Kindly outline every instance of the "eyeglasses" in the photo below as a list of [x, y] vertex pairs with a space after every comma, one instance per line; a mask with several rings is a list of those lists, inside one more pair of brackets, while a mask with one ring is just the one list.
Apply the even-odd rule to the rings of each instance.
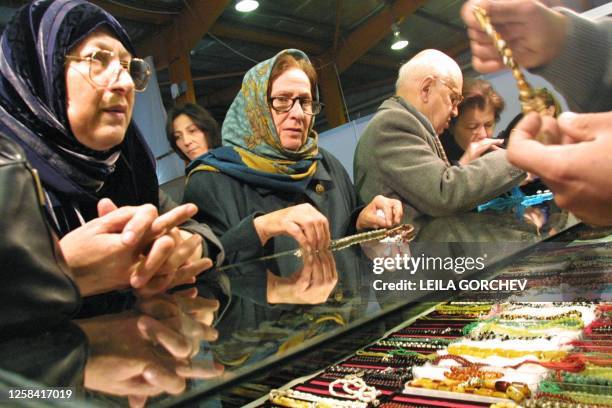
[[307, 115], [315, 115], [319, 113], [324, 105], [318, 101], [314, 101], [308, 98], [299, 97], [291, 98], [283, 96], [276, 97], [270, 97], [271, 107], [277, 112], [282, 113], [289, 112], [293, 107], [296, 101], [299, 101], [302, 111]]
[[463, 101], [464, 97], [459, 93], [454, 90], [452, 86], [446, 81], [440, 78], [436, 77], [437, 81], [438, 80], [444, 85], [451, 91], [450, 97], [453, 108], [456, 108]]
[[[90, 56], [84, 57], [69, 55], [65, 56], [66, 60], [80, 62], [87, 61], [89, 64], [89, 77], [97, 86], [107, 86], [120, 75], [122, 69], [126, 70], [132, 79], [136, 91], [145, 91], [152, 72], [151, 68], [145, 60], [137, 58], [133, 58], [128, 61], [122, 61], [117, 59], [114, 52], [106, 50], [94, 51]], [[119, 64], [113, 64], [116, 60]]]

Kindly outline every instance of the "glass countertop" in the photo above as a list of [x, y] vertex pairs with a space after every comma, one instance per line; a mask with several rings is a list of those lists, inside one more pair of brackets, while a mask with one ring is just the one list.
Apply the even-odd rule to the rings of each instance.
[[[356, 244], [339, 251], [297, 256], [282, 241], [272, 252], [284, 252], [283, 256], [259, 260], [244, 260], [234, 256], [237, 265], [224, 265], [221, 270], [206, 271], [196, 286], [199, 293], [188, 287], [176, 293], [133, 302], [131, 310], [97, 315], [69, 322], [53, 331], [26, 336], [14, 335], [0, 344], [2, 389], [40, 385], [48, 387], [72, 387], [80, 406], [118, 404], [168, 406], [215, 392], [246, 377], [299, 357], [300, 353], [410, 304], [443, 301], [457, 295], [463, 289], [439, 287], [451, 281], [457, 282], [483, 276], [509, 259], [513, 259], [543, 240], [548, 241], [579, 223], [573, 216], [556, 208], [553, 201], [521, 211], [490, 211], [439, 218], [405, 216], [403, 222], [414, 225], [416, 235], [411, 242], [368, 242]], [[440, 282], [410, 289], [402, 286], [417, 281]], [[407, 259], [420, 260], [418, 266]]]

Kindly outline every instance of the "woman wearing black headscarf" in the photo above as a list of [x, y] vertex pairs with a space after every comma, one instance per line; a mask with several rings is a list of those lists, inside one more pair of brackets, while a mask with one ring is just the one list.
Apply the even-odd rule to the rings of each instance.
[[[0, 130], [21, 146], [33, 166], [40, 174], [44, 189], [50, 223], [62, 239], [62, 247], [69, 262], [72, 255], [79, 256], [75, 246], [87, 244], [70, 238], [70, 232], [89, 221], [120, 206], [137, 206], [149, 203], [156, 207], [143, 216], [133, 217], [127, 225], [137, 231], [148, 231], [143, 235], [125, 234], [123, 243], [151, 249], [145, 261], [137, 256], [123, 280], [112, 285], [118, 288], [127, 283], [142, 289], [155, 273], [157, 278], [153, 288], [157, 291], [181, 281], [190, 280], [210, 262], [202, 257], [211, 253], [221, 255], [220, 245], [208, 227], [193, 223], [183, 224], [179, 230], [165, 218], [155, 217], [172, 209], [175, 205], [160, 192], [155, 173], [155, 162], [140, 132], [131, 121], [135, 90], [144, 90], [150, 73], [147, 63], [134, 57], [135, 52], [127, 34], [117, 21], [102, 9], [82, 0], [32, 1], [20, 10], [6, 28], [1, 39], [0, 70]], [[162, 236], [151, 233], [159, 223], [170, 225]], [[108, 252], [96, 256], [117, 258], [109, 247]], [[100, 293], [99, 288], [86, 288], [85, 294]], [[200, 236], [205, 237], [207, 245], [199, 246]], [[106, 200], [98, 205], [102, 197], [110, 198], [114, 204]], [[182, 209], [184, 214], [192, 209]]]

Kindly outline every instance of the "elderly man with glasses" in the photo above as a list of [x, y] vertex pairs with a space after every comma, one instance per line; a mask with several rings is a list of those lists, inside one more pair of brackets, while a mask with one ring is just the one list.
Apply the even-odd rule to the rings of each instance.
[[475, 160], [464, 166], [451, 166], [438, 137], [449, 125], [451, 117], [456, 116], [458, 106], [462, 100], [461, 92], [463, 80], [461, 70], [454, 60], [437, 50], [429, 49], [419, 53], [401, 67], [396, 84], [396, 95], [384, 101], [360, 138], [355, 154], [354, 167], [355, 182], [361, 199], [366, 203], [378, 194], [398, 199], [422, 213], [434, 216], [441, 216], [470, 210], [519, 184], [525, 177], [525, 173], [509, 164], [504, 150], [498, 149]]

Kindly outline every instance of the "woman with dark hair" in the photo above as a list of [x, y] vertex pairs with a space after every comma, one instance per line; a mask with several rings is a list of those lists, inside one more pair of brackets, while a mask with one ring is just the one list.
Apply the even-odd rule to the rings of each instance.
[[[145, 61], [134, 57], [135, 52], [127, 33], [115, 19], [101, 8], [83, 0], [32, 1], [19, 10], [2, 34], [0, 59], [0, 131], [21, 146], [30, 162], [41, 176], [49, 223], [61, 239], [60, 245], [84, 296], [132, 286], [142, 290], [149, 284], [149, 292], [159, 292], [170, 286], [195, 280], [194, 276], [211, 265], [207, 254], [221, 254], [218, 241], [209, 229], [192, 221], [178, 228], [168, 221], [168, 214], [195, 212], [190, 206], [174, 209], [175, 205], [160, 192], [156, 176], [154, 159], [143, 137], [131, 119], [136, 91], [145, 90], [151, 70]], [[93, 225], [92, 233], [107, 227], [103, 222], [89, 224], [100, 216], [116, 209], [122, 207], [126, 232], [120, 242], [98, 251], [91, 250], [92, 240], [77, 239], [70, 233], [83, 225]], [[98, 276], [89, 268], [94, 259], [107, 264], [104, 275]], [[151, 204], [142, 212], [129, 212], [142, 204]]]
[[228, 254], [241, 249], [243, 254], [261, 255], [266, 244], [273, 238], [286, 234], [297, 241], [302, 248], [313, 250], [326, 248], [331, 240], [360, 229], [389, 227], [400, 222], [403, 207], [399, 201], [380, 196], [375, 197], [365, 208], [360, 207], [356, 193], [348, 175], [338, 160], [331, 154], [318, 146], [318, 135], [313, 129], [314, 117], [321, 109], [316, 88], [317, 81], [316, 72], [305, 54], [298, 50], [284, 50], [271, 59], [261, 62], [247, 72], [240, 91], [230, 107], [222, 127], [223, 145], [194, 160], [188, 167], [188, 180], [184, 198], [200, 207], [197, 220], [208, 223], [219, 236]]
[[169, 143], [173, 149], [184, 161], [189, 162], [209, 151], [217, 147], [221, 146], [221, 136], [218, 124], [209, 112], [197, 104], [188, 103], [183, 106], [174, 108], [169, 111], [167, 120], [166, 131], [167, 138]]
[[452, 163], [464, 165], [479, 157], [487, 151], [496, 148], [504, 142], [500, 140], [492, 139], [495, 125], [498, 121], [505, 105], [501, 97], [493, 88], [489, 82], [478, 79], [465, 79], [463, 87], [463, 101], [458, 106], [458, 115], [452, 119], [449, 128], [440, 138], [449, 159]]

